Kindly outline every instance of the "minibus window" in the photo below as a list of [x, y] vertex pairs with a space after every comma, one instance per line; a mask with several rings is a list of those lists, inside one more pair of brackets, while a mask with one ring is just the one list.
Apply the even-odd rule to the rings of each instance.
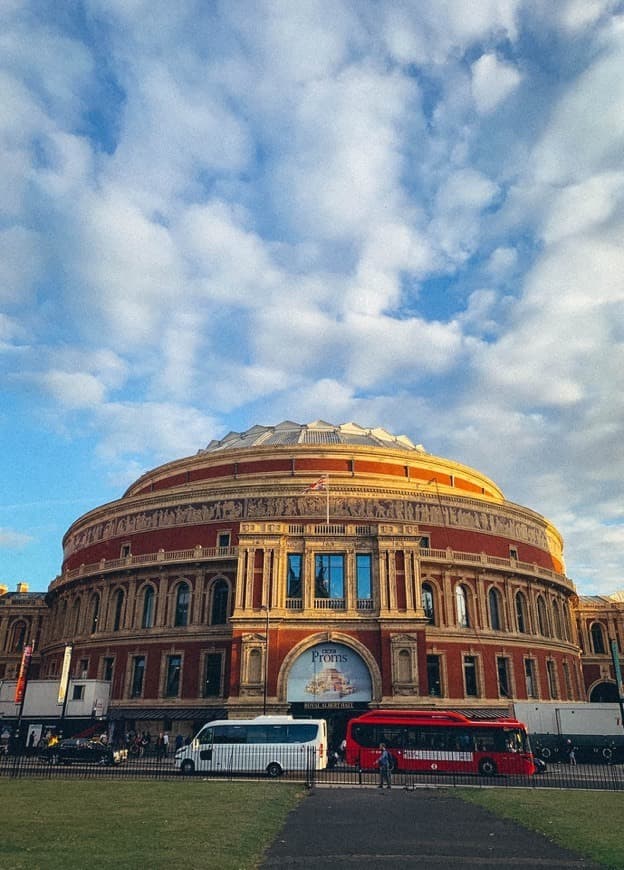
[[202, 729], [197, 738], [200, 745], [212, 745], [213, 741], [213, 728]]

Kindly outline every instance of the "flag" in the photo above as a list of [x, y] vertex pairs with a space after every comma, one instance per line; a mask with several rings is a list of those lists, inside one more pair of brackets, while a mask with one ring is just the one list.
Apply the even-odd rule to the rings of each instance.
[[68, 687], [73, 645], [71, 644], [67, 644], [65, 648], [64, 654], [58, 694], [57, 704], [64, 704]]
[[18, 704], [22, 703], [24, 699], [33, 649], [32, 644], [24, 646], [17, 683], [16, 683], [14, 703]]
[[323, 476], [311, 484], [306, 487], [305, 492], [316, 490], [326, 490], [328, 482], [327, 475]]

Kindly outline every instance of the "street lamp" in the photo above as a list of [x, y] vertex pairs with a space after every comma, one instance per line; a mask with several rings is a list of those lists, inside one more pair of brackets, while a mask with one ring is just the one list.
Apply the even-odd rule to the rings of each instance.
[[268, 605], [262, 605], [261, 609], [266, 611], [265, 638], [265, 650], [264, 673], [263, 702], [263, 715], [266, 715], [267, 709], [267, 698], [268, 676], [269, 672], [268, 668], [269, 660], [269, 641], [270, 619], [270, 609]]

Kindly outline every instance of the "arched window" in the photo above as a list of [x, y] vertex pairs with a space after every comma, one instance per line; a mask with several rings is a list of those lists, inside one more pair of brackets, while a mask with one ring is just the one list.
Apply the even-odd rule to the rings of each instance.
[[539, 631], [543, 636], [547, 636], [550, 634], [548, 622], [548, 617], [544, 600], [540, 594], [537, 599], [537, 610]]
[[398, 655], [398, 678], [401, 683], [410, 683], [412, 679], [411, 656], [409, 650], [402, 649]]
[[422, 607], [427, 618], [430, 624], [435, 624], [435, 614], [434, 595], [432, 586], [428, 583], [422, 583]]
[[22, 652], [26, 641], [26, 634], [27, 628], [26, 623], [20, 620], [14, 623], [11, 629], [11, 633], [8, 648], [8, 652]]
[[149, 585], [145, 587], [143, 598], [143, 606], [141, 627], [145, 629], [153, 628], [154, 624], [155, 604], [155, 589]]
[[592, 647], [594, 654], [605, 654], [606, 650], [604, 639], [603, 625], [598, 622], [594, 622], [591, 627], [591, 633]]
[[456, 609], [457, 619], [457, 624], [464, 629], [470, 627], [467, 595], [465, 587], [458, 583], [455, 590]]
[[188, 584], [184, 582], [179, 584], [176, 593], [174, 621], [174, 626], [180, 627], [188, 626], [190, 597], [190, 589]]
[[210, 625], [223, 625], [227, 623], [228, 613], [228, 596], [229, 590], [228, 585], [225, 580], [219, 580], [213, 584], [212, 593], [212, 601], [210, 621]]
[[57, 613], [57, 622], [56, 633], [55, 631], [57, 637], [63, 636], [67, 629], [66, 621], [67, 617], [67, 601], [65, 598], [59, 605]]
[[500, 592], [496, 588], [491, 588], [488, 596], [489, 602], [490, 624], [492, 629], [498, 631], [502, 630], [502, 609]]
[[99, 617], [100, 601], [100, 596], [96, 593], [93, 597], [91, 603], [91, 634], [97, 633]]
[[79, 597], [74, 603], [72, 610], [71, 631], [71, 635], [75, 636], [79, 634], [80, 626], [80, 619], [81, 601]]
[[258, 649], [251, 649], [249, 656], [249, 682], [253, 683], [257, 683], [261, 682], [262, 676], [262, 664], [261, 651]]
[[526, 604], [526, 598], [522, 592], [518, 591], [515, 597], [517, 627], [519, 632], [524, 633], [528, 633], [527, 609]]
[[118, 589], [115, 594], [114, 601], [114, 610], [113, 631], [119, 631], [122, 626], [124, 598], [124, 592], [122, 589]]
[[573, 637], [571, 617], [568, 603], [566, 603], [563, 613], [563, 618], [564, 640], [571, 641]]
[[559, 605], [557, 601], [553, 599], [552, 605], [553, 621], [554, 633], [556, 637], [560, 639], [563, 638], [562, 624], [561, 619], [561, 615]]

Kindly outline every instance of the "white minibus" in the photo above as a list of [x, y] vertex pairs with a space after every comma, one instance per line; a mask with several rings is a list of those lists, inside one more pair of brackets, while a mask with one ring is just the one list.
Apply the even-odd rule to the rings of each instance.
[[175, 754], [175, 766], [184, 776], [199, 772], [265, 772], [270, 778], [280, 777], [284, 772], [326, 768], [327, 762], [327, 725], [325, 719], [296, 719], [291, 716], [275, 716], [263, 715], [250, 720], [239, 719], [211, 721], [202, 727], [189, 745], [180, 748]]

